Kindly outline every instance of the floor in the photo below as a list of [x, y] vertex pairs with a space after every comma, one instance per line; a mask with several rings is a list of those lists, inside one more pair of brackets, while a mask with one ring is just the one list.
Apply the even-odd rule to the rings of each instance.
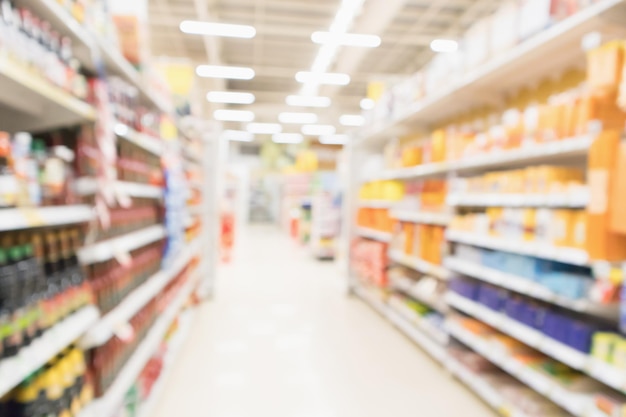
[[153, 417], [385, 417], [446, 417], [450, 416], [477, 417], [493, 416], [492, 412], [466, 389], [450, 377], [423, 352], [358, 299], [346, 297], [345, 276], [334, 263], [319, 263], [274, 227], [253, 227], [245, 235], [232, 264], [220, 270], [214, 301], [202, 306], [194, 321], [191, 335], [181, 352]]

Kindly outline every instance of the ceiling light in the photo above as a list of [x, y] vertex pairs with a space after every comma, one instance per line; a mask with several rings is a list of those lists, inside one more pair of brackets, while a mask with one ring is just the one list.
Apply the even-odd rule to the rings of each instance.
[[240, 80], [249, 80], [255, 78], [255, 72], [252, 68], [208, 65], [201, 65], [196, 68], [196, 74], [201, 77], [209, 78], [235, 79]]
[[284, 112], [279, 114], [279, 120], [281, 123], [292, 124], [313, 124], [318, 122], [318, 116], [314, 113], [300, 113]]
[[214, 91], [207, 93], [207, 100], [212, 103], [235, 104], [251, 104], [255, 102], [255, 98], [254, 94], [242, 92], [215, 91]]
[[340, 124], [347, 126], [357, 127], [362, 126], [365, 124], [365, 119], [363, 116], [359, 115], [344, 115], [340, 117]]
[[308, 136], [316, 136], [331, 135], [336, 132], [336, 128], [332, 125], [306, 125], [302, 127], [302, 133]]
[[360, 101], [360, 105], [361, 109], [366, 110], [370, 110], [374, 108], [375, 106], [375, 101], [371, 99], [367, 98], [365, 98]]
[[448, 53], [454, 52], [458, 50], [458, 42], [453, 40], [437, 39], [432, 41], [430, 45], [431, 49], [435, 52]]
[[331, 73], [319, 72], [321, 73], [300, 71], [296, 75], [296, 80], [301, 83], [311, 84], [346, 85], [350, 83], [350, 77], [348, 74], [336, 73]]
[[298, 144], [302, 142], [304, 138], [302, 134], [296, 133], [279, 133], [273, 135], [272, 139], [274, 143], [283, 144]]
[[186, 20], [180, 23], [180, 29], [183, 33], [190, 34], [210, 36], [215, 36], [241, 38], [245, 38], [247, 39], [254, 38], [256, 34], [256, 29], [253, 27], [248, 25], [228, 24], [212, 22], [206, 22]]
[[247, 122], [254, 121], [255, 115], [252, 111], [236, 110], [219, 109], [214, 112], [214, 118], [219, 121]]
[[275, 123], [250, 123], [246, 126], [246, 130], [251, 133], [258, 134], [274, 134], [282, 132], [282, 125]]
[[312, 34], [311, 38], [314, 43], [321, 44], [327, 44], [344, 46], [363, 47], [375, 48], [381, 45], [381, 39], [378, 35], [359, 34], [339, 33], [323, 32], [319, 31]]
[[222, 133], [222, 138], [226, 140], [233, 141], [246, 142], [250, 142], [254, 140], [254, 134], [245, 131], [237, 130], [227, 130]]
[[289, 95], [286, 99], [286, 104], [290, 106], [305, 107], [329, 107], [331, 104], [331, 100], [329, 97], [313, 96], [309, 96]]
[[343, 145], [347, 144], [349, 140], [349, 136], [344, 134], [339, 134], [335, 135], [329, 135], [321, 136], [318, 141], [322, 144], [327, 145]]

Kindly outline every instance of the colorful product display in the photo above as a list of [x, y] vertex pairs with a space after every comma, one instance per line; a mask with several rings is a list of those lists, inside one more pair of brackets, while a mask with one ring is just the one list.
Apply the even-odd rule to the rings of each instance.
[[404, 184], [399, 181], [372, 181], [374, 182], [369, 182], [362, 185], [359, 191], [359, 198], [364, 201], [369, 200], [394, 201], [401, 200], [404, 196], [405, 191]]
[[359, 278], [380, 287], [385, 287], [387, 284], [387, 274], [388, 258], [387, 253], [388, 249], [388, 245], [384, 243], [365, 239], [356, 239], [351, 246], [351, 268]]
[[447, 249], [445, 238], [445, 228], [441, 226], [426, 225], [406, 222], [396, 222], [392, 242], [392, 249], [397, 250], [406, 255], [418, 258], [435, 265], [441, 265]]
[[68, 416], [77, 416], [81, 410], [91, 402], [93, 397], [93, 387], [86, 373], [86, 364], [84, 354], [80, 349], [70, 347], [48, 363], [45, 367], [39, 370], [22, 383], [13, 393], [0, 400], [0, 416], [5, 417]]
[[81, 244], [81, 232], [75, 228], [28, 232], [4, 233], [0, 239], [0, 359], [17, 356], [22, 348], [32, 343], [48, 329], [69, 315], [91, 302], [91, 292], [77, 259], [77, 251]]
[[389, 209], [363, 208], [359, 208], [357, 215], [357, 226], [363, 227], [384, 232], [392, 232], [394, 221], [390, 215]]

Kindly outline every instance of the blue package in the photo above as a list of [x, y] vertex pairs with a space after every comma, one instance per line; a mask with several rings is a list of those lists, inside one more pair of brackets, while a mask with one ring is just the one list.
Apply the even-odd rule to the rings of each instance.
[[591, 347], [593, 335], [599, 328], [590, 324], [579, 321], [573, 321], [567, 339], [566, 344], [571, 347], [583, 353], [588, 353], [591, 351]]
[[579, 299], [586, 298], [593, 281], [585, 276], [559, 272], [553, 272], [542, 276], [537, 280], [540, 284], [546, 287], [556, 294], [575, 300]]

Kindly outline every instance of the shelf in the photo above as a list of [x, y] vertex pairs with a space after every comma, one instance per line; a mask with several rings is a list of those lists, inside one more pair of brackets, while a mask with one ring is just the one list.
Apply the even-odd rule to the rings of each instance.
[[198, 275], [192, 275], [189, 280], [181, 289], [179, 293], [173, 301], [159, 317], [144, 339], [139, 345], [117, 376], [114, 382], [103, 396], [93, 401], [89, 406], [79, 413], [79, 417], [112, 417], [122, 404], [128, 391], [135, 382], [146, 365], [160, 345], [170, 326], [193, 291], [197, 280], [193, 277]]
[[[116, 192], [121, 195], [138, 198], [159, 199], [163, 197], [164, 191], [162, 187], [153, 185], [121, 181], [116, 181], [115, 183]], [[95, 177], [84, 177], [77, 179], [76, 190], [79, 195], [86, 196], [95, 194], [102, 186]]]
[[391, 217], [401, 221], [423, 224], [437, 225], [446, 226], [450, 223], [452, 216], [446, 213], [424, 212], [409, 210], [403, 210], [395, 209], [391, 211]]
[[587, 265], [589, 261], [589, 257], [585, 250], [579, 249], [553, 246], [531, 241], [524, 241], [499, 238], [483, 235], [465, 232], [461, 232], [448, 229], [446, 233], [447, 240], [452, 242], [474, 246], [524, 255], [561, 262], [568, 264], [583, 266]]
[[449, 279], [449, 271], [445, 268], [412, 256], [408, 256], [397, 250], [389, 250], [389, 258], [395, 262], [411, 268], [419, 272], [441, 279], [445, 280]]
[[361, 227], [357, 227], [356, 231], [358, 235], [362, 237], [380, 241], [386, 243], [391, 242], [392, 237], [391, 233], [386, 232], [382, 232], [377, 230]]
[[43, 207], [32, 208], [28, 207], [5, 209], [0, 209], [0, 232], [32, 228], [56, 226], [83, 223], [91, 221], [95, 218], [95, 213], [92, 207], [84, 205]]
[[58, 128], [95, 121], [96, 113], [93, 107], [53, 84], [36, 73], [11, 61], [4, 55], [0, 60], [0, 102], [5, 108], [0, 119], [4, 130], [16, 132], [15, 131], [25, 130], [34, 132]]
[[498, 54], [476, 69], [465, 71], [461, 77], [450, 80], [447, 87], [440, 88], [438, 94], [433, 94], [412, 106], [405, 114], [382, 126], [365, 128], [361, 141], [365, 143], [380, 142], [395, 136], [406, 134], [417, 126], [431, 126], [450, 119], [463, 112], [501, 100], [507, 94], [528, 86], [528, 82], [534, 82], [585, 62], [585, 53], [581, 47], [581, 39], [590, 32], [610, 33], [613, 28], [623, 31], [619, 23], [624, 19], [624, 4], [622, 0], [601, 0], [568, 18], [542, 31], [509, 50]]
[[592, 396], [568, 391], [562, 387], [559, 383], [538, 371], [509, 355], [503, 350], [491, 345], [488, 341], [471, 333], [458, 324], [448, 320], [445, 325], [452, 336], [484, 357], [540, 394], [551, 400], [556, 404], [575, 416], [582, 417], [587, 417], [597, 410]]
[[433, 340], [425, 334], [418, 328], [400, 314], [395, 311], [369, 294], [368, 290], [358, 285], [355, 289], [356, 295], [361, 298], [364, 302], [388, 320], [397, 328], [436, 360], [443, 362], [447, 355], [444, 347]]
[[[404, 303], [403, 300], [397, 299], [392, 296], [389, 302], [389, 309], [388, 314], [397, 314], [407, 325], [418, 329], [425, 335], [430, 339], [429, 342], [435, 341], [439, 346], [436, 347], [432, 346], [428, 349], [433, 356], [434, 356], [433, 352], [439, 351], [441, 346], [446, 346], [449, 342], [449, 335], [444, 330], [436, 328], [424, 318], [419, 315]], [[430, 345], [430, 343], [421, 343], [424, 344]], [[441, 359], [442, 355], [438, 355]], [[395, 320], [389, 319], [393, 322]]]
[[196, 241], [183, 250], [172, 266], [167, 270], [163, 270], [155, 274], [142, 285], [136, 289], [130, 294], [115, 308], [110, 312], [101, 318], [81, 339], [80, 344], [83, 349], [87, 349], [102, 345], [114, 336], [115, 332], [120, 326], [129, 322], [140, 310], [166, 287], [189, 263], [193, 256], [198, 253], [199, 245]]
[[157, 156], [163, 155], [164, 151], [164, 144], [162, 140], [136, 131], [126, 125], [121, 123], [117, 123], [114, 128], [116, 135], [121, 138], [140, 147], [145, 150]]
[[561, 208], [586, 208], [589, 200], [589, 195], [587, 191], [582, 191], [571, 194], [553, 194], [543, 195], [521, 194], [504, 194], [500, 193], [494, 194], [464, 194], [460, 193], [447, 195], [447, 205], [455, 207], [538, 207]]
[[479, 375], [471, 371], [458, 361], [449, 356], [444, 363], [449, 372], [458, 378], [466, 386], [502, 416], [521, 417], [527, 417], [527, 415], [511, 404], [491, 385]]
[[442, 314], [446, 314], [449, 310], [442, 297], [427, 297], [414, 289], [415, 281], [407, 277], [391, 279], [393, 287], [415, 300], [428, 306]]
[[415, 179], [444, 176], [449, 173], [466, 173], [501, 168], [523, 167], [545, 163], [552, 163], [586, 156], [595, 137], [590, 135], [583, 136], [571, 138], [509, 150], [496, 151], [463, 159], [464, 160], [425, 164], [414, 167], [386, 171], [379, 175], [377, 179]]
[[79, 254], [80, 261], [84, 265], [88, 265], [105, 261], [113, 258], [121, 254], [126, 254], [129, 252], [150, 244], [159, 240], [166, 236], [165, 228], [161, 225], [154, 225], [141, 230], [129, 233], [125, 235], [100, 242], [94, 244], [80, 249]]
[[179, 355], [185, 342], [189, 337], [191, 331], [194, 313], [192, 309], [191, 311], [181, 313], [178, 330], [172, 339], [168, 344], [168, 349], [163, 362], [163, 367], [156, 383], [152, 388], [149, 396], [145, 402], [143, 402], [139, 409], [139, 417], [150, 417], [154, 414], [154, 410], [162, 396], [166, 385], [173, 370], [176, 359]]
[[83, 308], [57, 324], [47, 331], [30, 345], [22, 349], [16, 357], [0, 361], [0, 397], [4, 396], [28, 377], [46, 364], [76, 340], [98, 320], [98, 310], [92, 306]]
[[398, 201], [378, 200], [362, 200], [358, 202], [358, 207], [361, 208], [384, 209], [389, 209], [399, 202]]
[[512, 337], [575, 369], [580, 370], [610, 387], [626, 394], [626, 372], [623, 371], [563, 344], [545, 335], [540, 332], [502, 314], [491, 310], [471, 300], [451, 292], [445, 296], [448, 304], [478, 319]]
[[619, 306], [615, 305], [613, 306], [603, 305], [586, 300], [575, 300], [554, 293], [547, 288], [529, 279], [499, 271], [485, 266], [453, 257], [450, 257], [445, 260], [446, 267], [451, 270], [474, 278], [482, 281], [508, 289], [524, 295], [554, 304], [571, 310], [617, 321], [619, 317]]

